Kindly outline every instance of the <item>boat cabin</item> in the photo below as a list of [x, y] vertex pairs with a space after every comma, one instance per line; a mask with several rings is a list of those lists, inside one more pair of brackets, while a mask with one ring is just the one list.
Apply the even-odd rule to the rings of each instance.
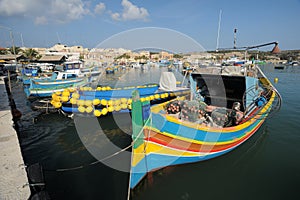
[[[231, 109], [236, 101], [245, 107], [247, 107], [253, 102], [254, 98], [258, 96], [260, 91], [258, 80], [254, 71], [247, 70], [237, 66], [224, 66], [221, 68], [207, 68], [201, 71], [191, 73], [190, 81], [191, 85], [191, 93], [195, 95], [195, 96], [200, 94], [202, 99], [207, 105], [211, 105], [221, 107], [225, 107]], [[241, 107], [241, 111], [245, 111], [243, 107]]]
[[56, 71], [52, 73], [51, 79], [54, 80], [62, 80], [74, 78], [76, 78], [79, 76], [75, 73], [63, 72]]

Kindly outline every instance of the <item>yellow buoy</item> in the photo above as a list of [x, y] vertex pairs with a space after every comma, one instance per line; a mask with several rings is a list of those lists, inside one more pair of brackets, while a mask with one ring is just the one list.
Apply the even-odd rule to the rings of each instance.
[[165, 93], [165, 98], [166, 98], [170, 95], [168, 93]]
[[91, 100], [86, 100], [84, 103], [84, 105], [88, 106], [87, 107], [92, 105], [93, 103], [93, 101]]
[[108, 109], [107, 108], [103, 108], [101, 112], [102, 115], [106, 115], [108, 113]]
[[93, 111], [93, 107], [91, 106], [88, 106], [88, 108], [87, 106], [85, 110], [87, 113], [91, 113]]
[[121, 109], [127, 109], [127, 104], [125, 103], [121, 103], [123, 104], [120, 104]]
[[274, 83], [278, 83], [279, 78], [278, 80], [277, 76], [275, 79], [274, 77]]
[[132, 110], [130, 109], [132, 109], [132, 105], [130, 104], [128, 104], [128, 109]]
[[61, 98], [61, 96], [56, 96], [53, 100], [57, 102], [60, 102]]
[[113, 103], [115, 104], [113, 105], [119, 105], [121, 103], [120, 99], [116, 99]]
[[115, 111], [120, 111], [121, 109], [122, 108], [118, 105], [114, 107]]
[[72, 98], [68, 101], [72, 104], [76, 104], [77, 102], [77, 100], [73, 98]]
[[63, 105], [59, 102], [55, 102], [53, 106], [56, 108], [59, 108]]
[[52, 99], [54, 99], [58, 96], [54, 93], [51, 95]]
[[122, 98], [121, 97], [120, 102], [123, 104], [127, 103], [127, 99], [126, 98]]
[[145, 100], [145, 98], [143, 97], [139, 99], [141, 100], [139, 101], [144, 102]]
[[97, 117], [101, 116], [101, 111], [97, 110], [94, 110], [94, 115]]
[[85, 112], [85, 107], [83, 106], [79, 106], [78, 109], [78, 111], [82, 113]]
[[68, 91], [63, 91], [62, 93], [62, 97], [63, 96], [69, 97], [70, 96], [70, 92]]
[[132, 98], [128, 99], [127, 104], [131, 104], [132, 103], [132, 99], [130, 99]]
[[108, 100], [107, 103], [108, 106], [112, 106], [113, 104], [113, 100]]
[[107, 108], [108, 112], [113, 112], [114, 111], [114, 107], [112, 106], [110, 106]]
[[106, 90], [111, 90], [112, 89], [109, 85], [108, 87], [107, 85]]
[[55, 94], [57, 95], [61, 95], [61, 91], [56, 91]]
[[97, 87], [96, 90], [99, 91], [103, 89], [101, 87]]
[[154, 98], [154, 95], [151, 95], [150, 98], [150, 100], [154, 100], [155, 96]]
[[156, 94], [154, 95], [155, 99], [159, 99], [160, 97], [160, 95], [158, 94]]
[[165, 98], [165, 94], [161, 94], [160, 96], [162, 99]]
[[93, 105], [98, 105], [102, 102], [98, 99], [94, 99], [93, 101]]
[[62, 96], [61, 99], [62, 102], [67, 102], [69, 99], [69, 97], [67, 96]]
[[145, 99], [146, 101], [150, 101], [150, 97], [146, 97]]
[[85, 103], [85, 101], [83, 100], [77, 100], [77, 105], [79, 106], [83, 106]]
[[106, 99], [102, 99], [101, 102], [101, 104], [105, 106], [106, 104], [107, 106], [107, 102], [108, 103]]
[[72, 93], [72, 98], [74, 98], [78, 99], [80, 97], [79, 93]]

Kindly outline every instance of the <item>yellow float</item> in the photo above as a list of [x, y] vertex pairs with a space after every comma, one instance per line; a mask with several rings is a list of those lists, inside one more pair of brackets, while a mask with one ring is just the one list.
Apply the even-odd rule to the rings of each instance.
[[93, 101], [91, 100], [85, 100], [84, 105], [88, 106], [87, 107], [92, 105], [93, 103]]
[[72, 93], [72, 97], [78, 99], [80, 97], [79, 93]]
[[67, 102], [69, 99], [69, 97], [67, 96], [62, 96], [61, 99], [62, 102]]
[[61, 102], [54, 102], [53, 106], [56, 108], [60, 108], [62, 106]]
[[97, 110], [94, 110], [94, 116], [98, 117], [101, 116], [101, 111]]
[[113, 112], [114, 111], [114, 107], [112, 106], [110, 106], [107, 108], [108, 112]]
[[85, 105], [85, 101], [83, 100], [77, 100], [77, 104], [78, 106], [82, 106]]
[[93, 101], [93, 105], [99, 105], [101, 103], [100, 99], [94, 99]]
[[126, 104], [128, 100], [125, 98], [121, 98], [120, 100], [121, 104]]
[[77, 100], [73, 98], [72, 98], [68, 101], [72, 104], [76, 104], [77, 102]]
[[123, 104], [120, 104], [121, 109], [127, 109], [127, 104], [125, 103], [121, 103]]
[[85, 112], [90, 113], [93, 111], [93, 107], [92, 106], [88, 106], [87, 108], [86, 106]]
[[108, 109], [107, 108], [103, 108], [101, 112], [102, 115], [106, 115], [108, 113]]
[[120, 111], [121, 109], [122, 108], [118, 105], [114, 107], [115, 111]]
[[84, 110], [86, 110], [84, 106], [79, 106], [78, 109], [78, 111], [82, 113], [86, 111]]
[[101, 104], [105, 106], [106, 104], [107, 106], [107, 102], [108, 103], [106, 99], [102, 99], [101, 102]]

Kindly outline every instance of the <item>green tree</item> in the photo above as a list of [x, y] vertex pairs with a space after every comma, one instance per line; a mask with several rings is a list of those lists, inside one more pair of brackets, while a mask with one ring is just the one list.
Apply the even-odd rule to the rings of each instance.
[[175, 54], [174, 53], [173, 58], [179, 58], [177, 59], [183, 58], [183, 56], [179, 54]]
[[122, 58], [129, 59], [131, 57], [125, 53], [123, 54], [122, 55], [115, 58], [115, 60], [122, 59]]
[[8, 50], [4, 48], [2, 49], [1, 47], [0, 52], [0, 54], [3, 55], [7, 54]]
[[23, 52], [23, 50], [19, 47], [11, 47], [7, 50], [12, 54], [14, 54], [18, 55], [18, 54]]
[[31, 60], [35, 59], [40, 58], [40, 57], [37, 51], [31, 48], [27, 49], [23, 52], [24, 57], [25, 57], [30, 60]]

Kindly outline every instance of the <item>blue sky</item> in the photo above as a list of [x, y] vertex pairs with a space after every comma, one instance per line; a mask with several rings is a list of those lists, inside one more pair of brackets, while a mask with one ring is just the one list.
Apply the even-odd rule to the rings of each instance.
[[[172, 30], [179, 32], [196, 41], [207, 50], [214, 50], [216, 46], [219, 13], [222, 9], [222, 16], [219, 43], [219, 47], [233, 47], [233, 30], [237, 27], [237, 46], [243, 46], [259, 44], [267, 42], [278, 41], [280, 49], [300, 49], [300, 0], [282, 0], [264, 1], [253, 0], [249, 1], [233, 0], [130, 0], [13, 0], [0, 0], [0, 46], [5, 47], [11, 46], [9, 32], [5, 27], [12, 29], [16, 46], [21, 46], [21, 35], [25, 46], [30, 47], [50, 47], [59, 42], [68, 46], [79, 45], [90, 48], [96, 47], [100, 43], [110, 37], [121, 32], [144, 27], [157, 27]], [[152, 41], [151, 35], [144, 34], [136, 37], [150, 38]], [[187, 49], [189, 44], [184, 42], [179, 45]], [[157, 37], [158, 42], [164, 39]]]

